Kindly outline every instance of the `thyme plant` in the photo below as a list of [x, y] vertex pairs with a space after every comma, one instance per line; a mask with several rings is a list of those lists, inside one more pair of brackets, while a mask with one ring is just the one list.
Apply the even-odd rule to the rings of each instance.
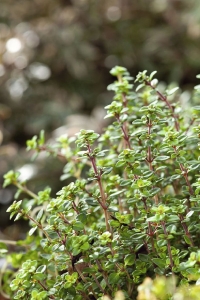
[[[112, 122], [101, 135], [89, 130], [81, 130], [74, 139], [62, 135], [53, 146], [45, 143], [44, 132], [27, 141], [27, 150], [33, 150], [37, 154], [43, 151], [66, 161], [62, 176], [63, 188], [52, 198], [50, 186], [36, 194], [28, 188], [28, 183], [19, 181], [19, 172], [10, 171], [5, 175], [4, 187], [13, 184], [17, 187], [16, 199], [7, 211], [17, 220], [21, 218], [29, 220], [30, 230], [25, 240], [17, 242], [20, 250], [15, 253], [6, 253], [6, 247], [2, 244], [2, 255], [6, 255], [10, 263], [18, 270], [15, 274], [10, 286], [11, 292], [7, 286], [5, 291], [11, 295], [12, 299], [37, 299], [74, 300], [112, 298], [118, 290], [122, 290], [125, 299], [137, 299], [137, 291], [146, 277], [153, 278], [159, 276], [176, 277], [178, 285], [198, 282], [200, 275], [199, 267], [200, 259], [199, 213], [200, 209], [199, 148], [200, 128], [199, 121], [200, 105], [185, 111], [175, 94], [178, 88], [166, 89], [163, 93], [158, 89], [158, 80], [153, 78], [156, 72], [147, 75], [146, 71], [138, 73], [135, 81], [136, 90], [131, 82], [133, 79], [125, 68], [117, 66], [111, 70], [111, 74], [116, 77], [116, 81], [107, 88], [115, 94], [112, 104], [106, 106], [107, 116]], [[159, 299], [172, 299], [173, 290], [161, 294]], [[150, 298], [141, 298], [141, 291], [138, 299], [152, 299]], [[25, 198], [21, 200], [20, 196], [25, 194]]]

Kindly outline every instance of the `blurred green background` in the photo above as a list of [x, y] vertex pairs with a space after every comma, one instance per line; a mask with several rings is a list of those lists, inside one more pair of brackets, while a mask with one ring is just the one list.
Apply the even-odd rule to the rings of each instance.
[[[113, 95], [106, 91], [107, 86], [113, 79], [108, 71], [115, 65], [125, 66], [133, 76], [146, 69], [150, 72], [157, 69], [159, 80], [167, 83], [175, 82], [188, 91], [187, 97], [189, 101], [191, 88], [197, 83], [196, 76], [200, 71], [200, 5], [199, 0], [70, 0], [0, 0], [0, 160], [0, 184], [3, 184], [3, 174], [12, 169], [21, 170], [22, 178], [30, 180], [27, 185], [37, 191], [49, 185], [53, 188], [53, 194], [67, 182], [60, 183], [59, 178], [65, 164], [55, 159], [46, 159], [43, 155], [35, 165], [30, 161], [31, 155], [25, 151], [26, 140], [39, 133], [40, 129], [45, 129], [48, 140], [53, 141], [59, 134], [67, 133], [71, 136], [80, 129], [90, 127], [99, 132], [103, 126], [103, 107], [111, 101]], [[9, 214], [4, 212], [13, 200], [15, 189], [11, 187], [4, 190], [0, 188], [0, 224], [2, 233], [10, 236], [10, 229], [14, 238], [19, 238], [21, 229], [14, 229], [9, 221]]]

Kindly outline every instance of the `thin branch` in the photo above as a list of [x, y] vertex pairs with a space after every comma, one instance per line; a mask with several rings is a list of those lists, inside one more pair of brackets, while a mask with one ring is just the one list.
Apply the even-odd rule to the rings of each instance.
[[26, 217], [30, 220], [37, 225], [37, 227], [41, 230], [48, 240], [48, 241], [52, 242], [52, 241], [48, 234], [43, 228], [43, 226], [34, 219], [28, 214], [25, 214]]
[[[48, 291], [48, 290], [41, 281], [37, 280], [39, 281], [37, 281], [40, 286], [46, 291]], [[55, 299], [56, 298], [52, 295], [47, 296], [51, 299]]]
[[38, 200], [38, 196], [27, 188], [27, 187], [17, 182], [13, 182], [13, 183], [17, 188], [21, 190], [25, 193], [29, 195], [31, 197], [36, 200]]
[[180, 129], [179, 124], [177, 120], [177, 116], [174, 114], [174, 110], [172, 106], [168, 100], [167, 97], [166, 97], [157, 90], [151, 83], [152, 82], [146, 81], [145, 82], [146, 85], [151, 87], [154, 91], [155, 89], [155, 91], [160, 99], [160, 100], [164, 101], [170, 110], [171, 110], [173, 118], [174, 118], [175, 126], [176, 130], [179, 131]]
[[7, 240], [0, 240], [0, 243], [4, 243], [10, 245], [17, 245], [17, 241]]
[[99, 201], [99, 203], [101, 206], [104, 212], [106, 227], [107, 231], [111, 232], [110, 231], [110, 228], [108, 220], [109, 220], [109, 214], [107, 210], [106, 196], [104, 191], [101, 179], [101, 175], [98, 170], [97, 167], [95, 157], [93, 156], [91, 148], [89, 144], [87, 145], [89, 156], [89, 158], [92, 164], [93, 169], [96, 177], [97, 183], [98, 183], [101, 197], [101, 201]]
[[168, 234], [166, 228], [164, 220], [163, 222], [161, 222], [165, 236], [166, 237], [167, 241], [167, 245], [168, 253], [170, 261], [170, 268], [172, 269], [174, 265], [172, 257], [171, 247], [169, 239], [167, 239], [168, 238]]
[[[194, 195], [194, 192], [189, 180], [188, 176], [188, 172], [187, 168], [184, 167], [182, 163], [179, 163], [179, 166], [183, 176], [184, 177], [186, 182], [189, 189], [190, 194], [193, 195]], [[177, 148], [176, 150], [176, 146], [173, 147], [173, 148], [176, 154], [178, 153]]]

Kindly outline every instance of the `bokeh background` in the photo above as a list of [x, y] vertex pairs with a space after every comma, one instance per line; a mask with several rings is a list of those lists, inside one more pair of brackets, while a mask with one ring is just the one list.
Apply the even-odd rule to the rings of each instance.
[[[146, 69], [150, 72], [154, 70], [158, 71], [157, 77], [165, 83], [174, 82], [180, 85], [182, 89], [187, 91], [185, 95], [190, 101], [191, 90], [197, 82], [196, 76], [200, 71], [200, 0], [63, 0], [0, 0], [0, 154], [0, 188], [3, 182], [3, 175], [10, 169], [21, 170], [23, 180], [28, 178], [28, 186], [36, 192], [48, 185], [52, 187], [52, 195], [67, 182], [61, 184], [59, 180], [64, 164], [56, 159], [44, 158], [33, 164], [30, 159], [31, 155], [26, 152], [26, 140], [39, 133], [41, 129], [45, 129], [47, 140], [55, 140], [58, 135], [67, 132], [70, 136], [83, 127], [87, 129], [88, 125], [98, 132], [105, 125], [102, 121], [103, 112], [102, 108], [112, 100], [112, 94], [105, 89], [113, 79], [109, 73], [110, 69], [116, 65], [126, 66], [132, 75], [136, 76], [138, 72]], [[21, 226], [13, 226], [9, 219], [9, 215], [5, 211], [12, 202], [15, 190], [12, 186], [6, 189], [0, 189], [0, 225], [2, 235], [14, 238], [21, 238]]]

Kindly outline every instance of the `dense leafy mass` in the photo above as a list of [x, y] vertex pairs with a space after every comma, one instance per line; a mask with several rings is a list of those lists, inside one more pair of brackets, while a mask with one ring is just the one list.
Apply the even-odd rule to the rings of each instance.
[[[159, 79], [167, 83], [175, 81], [187, 90], [191, 90], [193, 85], [196, 84], [195, 77], [200, 68], [199, 51], [200, 46], [199, 13], [199, 0], [150, 0], [103, 0], [99, 1], [89, 0], [38, 0], [26, 1], [7, 0], [1, 4], [0, 17], [0, 97], [1, 101], [0, 106], [0, 181], [2, 185], [4, 174], [13, 167], [21, 168], [28, 163], [28, 159], [24, 152], [25, 141], [39, 132], [41, 128], [45, 129], [47, 138], [55, 129], [68, 123], [67, 116], [76, 113], [92, 113], [93, 108], [99, 105], [105, 106], [110, 100], [110, 93], [105, 90], [111, 79], [107, 71], [117, 64], [125, 66], [134, 74], [141, 70], [146, 69], [150, 72], [157, 69], [159, 73]], [[61, 173], [62, 167], [52, 160], [44, 166], [42, 177], [40, 168], [35, 164], [37, 168], [29, 186], [36, 191], [49, 184], [54, 192], [60, 188], [59, 181], [54, 179]], [[6, 202], [6, 197], [0, 197], [0, 226], [6, 227], [9, 222], [5, 217], [4, 211], [12, 198], [12, 188], [8, 187], [8, 191], [11, 195]], [[53, 165], [53, 171], [48, 169], [49, 165]]]
[[[25, 182], [20, 181], [18, 172], [10, 171], [5, 175], [4, 187], [13, 184], [17, 187], [16, 200], [8, 209], [11, 217], [28, 219], [31, 227], [26, 239], [17, 243], [20, 247], [17, 253], [7, 254], [8, 259], [14, 267], [19, 269], [11, 283], [11, 291], [5, 285], [6, 293], [13, 293], [13, 299], [76, 299], [101, 299], [105, 296], [112, 298], [118, 290], [122, 290], [126, 299], [137, 299], [137, 288], [140, 292], [138, 299], [157, 299], [141, 297], [142, 282], [146, 276], [153, 278], [157, 275], [177, 277], [177, 285], [198, 282], [200, 276], [199, 265], [200, 259], [199, 218], [200, 184], [198, 171], [200, 167], [199, 154], [199, 144], [200, 132], [199, 117], [200, 107], [196, 106], [186, 111], [176, 99], [177, 87], [160, 92], [158, 80], [153, 78], [156, 72], [148, 76], [146, 71], [140, 72], [136, 78], [136, 91], [133, 90], [132, 78], [125, 68], [116, 66], [110, 73], [118, 79], [107, 88], [115, 93], [113, 102], [105, 107], [107, 111], [106, 118], [111, 118], [112, 122], [101, 135], [91, 130], [81, 130], [75, 138], [62, 136], [52, 145], [45, 144], [44, 131], [27, 142], [27, 150], [34, 150], [37, 155], [42, 151], [66, 161], [61, 179], [72, 181], [60, 190], [55, 198], [51, 198], [51, 186], [36, 194], [28, 188]], [[174, 290], [170, 289], [158, 299], [171, 300]], [[7, 249], [2, 244], [2, 256]], [[23, 200], [17, 200], [24, 194]]]

